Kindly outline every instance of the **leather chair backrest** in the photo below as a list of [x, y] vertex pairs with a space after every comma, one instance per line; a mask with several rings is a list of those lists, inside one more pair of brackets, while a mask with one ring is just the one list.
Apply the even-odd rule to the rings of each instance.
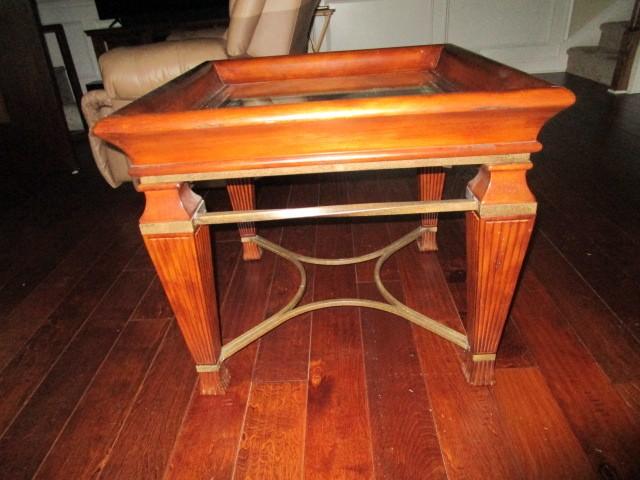
[[226, 49], [229, 56], [234, 57], [247, 55], [252, 57], [259, 56], [284, 55], [291, 53], [304, 53], [307, 49], [307, 41], [315, 10], [320, 0], [230, 0], [230, 21], [227, 37]]

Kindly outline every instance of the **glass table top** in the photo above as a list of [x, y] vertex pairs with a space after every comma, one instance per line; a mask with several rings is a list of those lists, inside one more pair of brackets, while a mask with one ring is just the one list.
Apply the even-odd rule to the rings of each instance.
[[432, 84], [403, 87], [376, 88], [328, 92], [319, 92], [303, 93], [296, 95], [279, 95], [261, 96], [240, 98], [228, 97], [218, 108], [233, 107], [259, 106], [268, 105], [287, 104], [302, 103], [314, 101], [348, 99], [376, 98], [392, 96], [425, 95], [439, 93], [443, 90]]

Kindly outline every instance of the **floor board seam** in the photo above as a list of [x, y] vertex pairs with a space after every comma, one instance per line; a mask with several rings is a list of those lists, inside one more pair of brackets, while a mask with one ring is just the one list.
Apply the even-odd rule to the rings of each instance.
[[[82, 321], [65, 346], [50, 365], [46, 372], [43, 375], [38, 383], [22, 404], [4, 430], [0, 434], [0, 440], [4, 437], [34, 395], [39, 389], [48, 376], [71, 345], [83, 329], [84, 327], [107, 296], [124, 272], [124, 268], [114, 279], [91, 311], [88, 313], [86, 318]], [[93, 380], [93, 376], [92, 379], [89, 383], [90, 385]], [[117, 339], [122, 332], [122, 331], [118, 335]], [[111, 350], [110, 348], [107, 355]], [[66, 421], [64, 425], [66, 426]]]
[[[39, 472], [49, 456], [56, 446], [59, 440], [75, 413], [87, 394], [105, 363], [120, 340], [130, 320], [127, 319], [120, 330], [95, 371], [63, 424], [57, 434], [56, 437], [43, 457], [34, 473], [33, 478], [36, 478]], [[92, 317], [89, 315], [83, 324], [76, 332], [54, 364], [58, 362], [64, 353], [73, 342], [76, 337], [83, 329], [87, 321]], [[112, 285], [107, 291], [108, 293], [113, 286], [124, 273], [126, 271], [123, 269], [114, 281]], [[135, 310], [135, 307], [129, 316], [129, 319]], [[137, 308], [141, 300], [142, 296], [136, 305]], [[152, 276], [149, 282], [151, 285]]]

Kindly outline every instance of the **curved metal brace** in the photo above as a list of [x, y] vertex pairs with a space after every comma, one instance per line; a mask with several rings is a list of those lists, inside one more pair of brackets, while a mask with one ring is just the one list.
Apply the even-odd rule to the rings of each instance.
[[364, 255], [354, 257], [338, 259], [329, 259], [306, 256], [290, 251], [259, 236], [251, 237], [244, 237], [244, 241], [254, 242], [260, 246], [290, 260], [296, 259], [303, 263], [328, 266], [346, 265], [366, 262], [385, 255], [388, 257], [413, 241], [422, 233], [428, 231], [437, 231], [437, 227], [419, 227], [419, 228], [402, 237], [396, 241], [380, 249]]
[[[402, 317], [467, 350], [469, 349], [468, 339], [465, 335], [418, 312], [405, 305], [390, 294], [383, 284], [380, 275], [383, 263], [395, 253], [415, 240], [425, 231], [433, 230], [433, 227], [420, 227], [385, 247], [365, 255], [350, 258], [338, 259], [325, 259], [306, 256], [298, 254], [258, 236], [252, 237], [245, 237], [242, 241], [250, 241], [269, 251], [290, 261], [296, 266], [301, 278], [301, 282], [295, 295], [284, 307], [254, 327], [222, 346], [218, 364], [228, 358], [288, 320], [297, 316], [316, 310], [324, 308], [349, 306], [378, 309]], [[374, 273], [374, 278], [377, 288], [388, 303], [363, 299], [347, 298], [327, 300], [308, 303], [302, 306], [296, 307], [303, 295], [306, 287], [306, 274], [302, 263], [306, 263], [318, 265], [345, 265], [363, 262], [377, 258]]]

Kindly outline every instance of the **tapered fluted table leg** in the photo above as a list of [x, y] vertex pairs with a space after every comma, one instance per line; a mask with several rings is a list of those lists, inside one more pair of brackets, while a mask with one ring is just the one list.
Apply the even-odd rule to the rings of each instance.
[[[418, 169], [418, 176], [419, 196], [420, 200], [440, 200], [442, 196], [445, 178], [445, 171], [443, 167], [427, 167]], [[437, 251], [436, 233], [435, 229], [437, 228], [438, 217], [438, 213], [428, 213], [421, 216], [421, 225], [425, 227], [432, 227], [433, 230], [424, 232], [418, 239], [417, 244], [420, 251]]]
[[474, 180], [469, 184], [468, 192], [480, 201], [479, 212], [466, 213], [467, 245], [467, 290], [468, 302], [467, 331], [470, 348], [466, 355], [464, 368], [469, 383], [476, 385], [494, 384], [494, 370], [496, 354], [530, 238], [534, 223], [536, 206], [534, 197], [527, 187], [525, 173], [531, 164], [525, 163], [509, 165], [482, 167]]
[[209, 395], [223, 394], [230, 380], [224, 365], [217, 365], [221, 347], [220, 329], [213, 275], [213, 267], [209, 226], [195, 226], [192, 221], [193, 216], [202, 206], [201, 199], [191, 191], [186, 184], [156, 185], [144, 190], [146, 197], [146, 207], [140, 222], [145, 244], [172, 308], [188, 348], [195, 362], [198, 373], [200, 394]]
[[[253, 179], [236, 179], [227, 181], [227, 189], [231, 202], [233, 210], [253, 210], [256, 208], [255, 193], [255, 185]], [[261, 258], [262, 252], [259, 246], [252, 242], [243, 242], [243, 258], [245, 261], [250, 260], [257, 260]], [[238, 223], [239, 234], [241, 238], [252, 237], [256, 236], [256, 228], [254, 222]]]

